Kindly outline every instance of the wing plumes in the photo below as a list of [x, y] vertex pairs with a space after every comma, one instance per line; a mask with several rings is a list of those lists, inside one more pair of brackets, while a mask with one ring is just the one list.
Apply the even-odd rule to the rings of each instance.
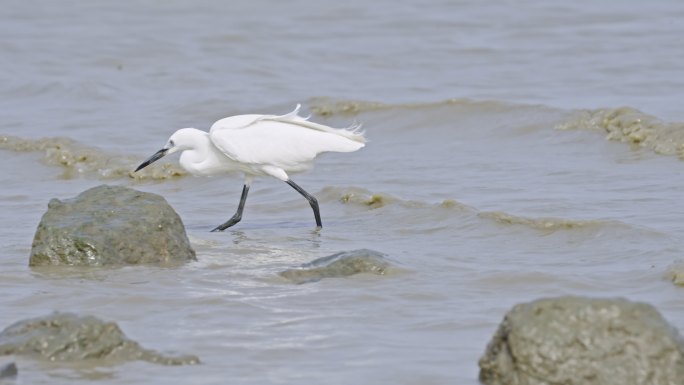
[[297, 105], [294, 111], [284, 115], [258, 115], [254, 114], [233, 116], [219, 120], [210, 129], [209, 136], [214, 146], [226, 156], [249, 170], [262, 170], [255, 173], [262, 172], [265, 165], [281, 168], [287, 172], [299, 172], [307, 169], [318, 154], [326, 152], [351, 152], [364, 148], [366, 140], [359, 124], [355, 124], [347, 128], [334, 128], [321, 124], [311, 122], [298, 114], [301, 106]]
[[297, 104], [294, 110], [286, 114], [277, 116], [265, 115], [261, 120], [265, 119], [288, 120], [307, 120], [311, 117], [310, 116], [306, 117], [302, 117], [298, 115], [299, 112], [301, 108], [301, 104]]
[[296, 108], [291, 112], [287, 114], [278, 116], [264, 116], [255, 120], [254, 123], [261, 121], [273, 121], [292, 124], [314, 130], [330, 133], [341, 136], [356, 142], [362, 143], [366, 143], [365, 133], [362, 129], [362, 124], [358, 123], [355, 123], [348, 127], [344, 128], [335, 128], [321, 124], [308, 121], [311, 116], [303, 117], [298, 115], [298, 114], [302, 104], [297, 104]]

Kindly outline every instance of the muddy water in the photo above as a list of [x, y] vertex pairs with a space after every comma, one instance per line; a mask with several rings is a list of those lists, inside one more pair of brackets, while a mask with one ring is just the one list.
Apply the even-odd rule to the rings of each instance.
[[[681, 89], [679, 68], [682, 10], [677, 2], [625, 3], [618, 9], [593, 2], [553, 5], [529, 0], [513, 7], [504, 3], [348, 3], [330, 6], [304, 1], [289, 3], [224, 2], [96, 4], [75, 1], [38, 8], [14, 1], [2, 16], [2, 119], [0, 123], [1, 191], [0, 326], [59, 310], [92, 315], [117, 322], [129, 338], [160, 352], [197, 354], [202, 365], [165, 369], [138, 361], [114, 367], [61, 367], [19, 357], [20, 376], [25, 383], [71, 383], [75, 378], [105, 383], [309, 383], [476, 384], [477, 360], [506, 310], [516, 303], [552, 295], [618, 296], [652, 303], [675, 327], [684, 325], [682, 291], [665, 278], [669, 266], [682, 259], [684, 230]], [[239, 113], [285, 113], [301, 101], [314, 120], [340, 126], [363, 121], [370, 143], [358, 153], [323, 155], [311, 173], [296, 176], [297, 183], [318, 197], [325, 228], [316, 234], [309, 204], [281, 181], [258, 179], [253, 185], [241, 224], [221, 234], [207, 232], [232, 215], [241, 193], [241, 177], [195, 178], [186, 175], [171, 162], [132, 178], [129, 170], [159, 148], [176, 128], [191, 126], [205, 129], [219, 117]], [[182, 217], [199, 261], [179, 268], [132, 267], [116, 269], [31, 270], [27, 266], [32, 236], [50, 198], [68, 198], [101, 183], [120, 184], [163, 195]], [[381, 252], [394, 268], [386, 275], [366, 274], [295, 285], [277, 273], [329, 255], [360, 248]]]

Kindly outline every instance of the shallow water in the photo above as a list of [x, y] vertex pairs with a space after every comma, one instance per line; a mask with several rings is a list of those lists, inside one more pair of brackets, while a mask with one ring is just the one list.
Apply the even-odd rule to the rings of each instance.
[[[677, 328], [684, 324], [681, 290], [665, 278], [668, 266], [683, 258], [682, 160], [681, 60], [684, 7], [674, 1], [608, 3], [488, 2], [349, 2], [333, 5], [314, 2], [205, 2], [58, 3], [36, 6], [13, 0], [0, 16], [2, 138], [1, 197], [0, 326], [60, 309], [117, 321], [127, 336], [152, 349], [199, 355], [203, 365], [171, 368], [136, 362], [114, 367], [60, 366], [18, 358], [21, 383], [71, 383], [78, 379], [110, 384], [186, 382], [197, 384], [332, 383], [477, 384], [477, 361], [506, 311], [516, 303], [554, 295], [618, 296], [651, 303]], [[176, 128], [191, 126], [205, 129], [216, 119], [236, 113], [286, 113], [300, 101], [317, 121], [339, 126], [362, 121], [371, 142], [358, 153], [323, 155], [312, 172], [293, 179], [319, 198], [325, 228], [317, 234], [308, 203], [281, 181], [261, 179], [254, 182], [241, 224], [219, 235], [208, 231], [232, 215], [240, 195], [242, 179], [177, 176], [177, 167], [157, 168], [131, 179], [129, 170], [159, 148]], [[30, 269], [26, 266], [34, 232], [50, 198], [69, 198], [100, 183], [120, 184], [163, 195], [182, 217], [200, 261], [178, 268], [130, 267], [115, 269]], [[334, 253], [365, 248], [385, 254], [396, 269], [386, 276], [362, 275], [295, 285], [277, 276], [279, 272]]]

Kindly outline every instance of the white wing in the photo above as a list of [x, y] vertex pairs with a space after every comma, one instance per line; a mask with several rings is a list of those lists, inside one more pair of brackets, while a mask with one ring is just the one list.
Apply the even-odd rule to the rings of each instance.
[[321, 152], [349, 152], [358, 150], [364, 146], [365, 139], [358, 126], [354, 126], [349, 129], [338, 129], [315, 123], [310, 122], [305, 118], [297, 115], [300, 105], [290, 113], [282, 116], [266, 115], [242, 115], [226, 118], [218, 121], [210, 128], [210, 137], [215, 146], [230, 158], [241, 163], [271, 165], [285, 169], [292, 168], [311, 161]]

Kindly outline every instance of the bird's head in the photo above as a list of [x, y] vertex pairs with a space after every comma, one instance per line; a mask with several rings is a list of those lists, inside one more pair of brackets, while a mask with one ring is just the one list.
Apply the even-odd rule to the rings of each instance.
[[171, 136], [163, 147], [158, 151], [138, 166], [135, 170], [136, 172], [155, 162], [165, 156], [176, 152], [192, 148], [192, 139], [195, 129], [189, 128], [185, 128], [177, 131]]

